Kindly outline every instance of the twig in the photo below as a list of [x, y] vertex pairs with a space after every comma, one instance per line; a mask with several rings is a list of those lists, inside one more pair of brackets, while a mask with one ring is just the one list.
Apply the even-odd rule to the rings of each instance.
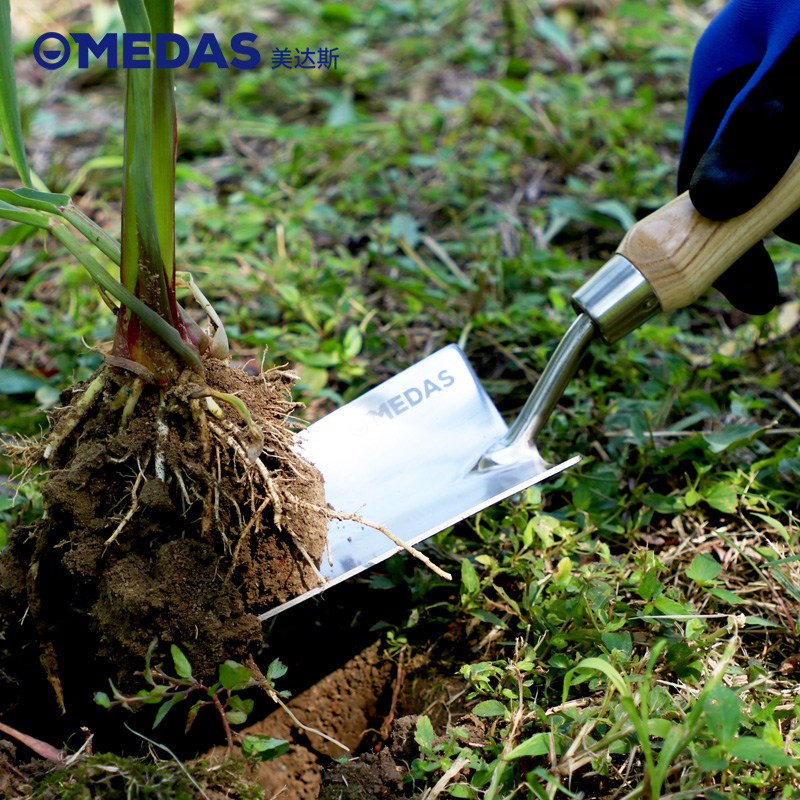
[[340, 748], [344, 751], [349, 753], [350, 749], [331, 736], [317, 729], [305, 725], [297, 718], [271, 685], [270, 681], [265, 677], [251, 656], [248, 657], [244, 664], [251, 670], [251, 673], [258, 683], [263, 688], [270, 698], [280, 706], [287, 714], [295, 724], [299, 726], [302, 730], [318, 735]]

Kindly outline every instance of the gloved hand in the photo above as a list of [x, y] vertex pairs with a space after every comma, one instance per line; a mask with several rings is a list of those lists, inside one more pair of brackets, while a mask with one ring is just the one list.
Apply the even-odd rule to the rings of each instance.
[[[701, 36], [692, 61], [687, 119], [678, 177], [679, 193], [689, 189], [692, 202], [700, 213], [712, 219], [727, 219], [750, 210], [773, 188], [800, 150], [800, 0], [731, 0]], [[766, 313], [776, 304], [779, 294], [775, 269], [762, 243], [757, 244], [714, 283], [733, 305], [750, 314]], [[777, 234], [790, 241], [800, 244], [800, 211], [775, 228]]]

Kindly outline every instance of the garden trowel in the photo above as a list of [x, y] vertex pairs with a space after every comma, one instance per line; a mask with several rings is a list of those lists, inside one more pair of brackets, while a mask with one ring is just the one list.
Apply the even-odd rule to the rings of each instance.
[[[516, 420], [508, 427], [472, 370], [463, 352], [455, 345], [445, 347], [311, 425], [298, 438], [298, 450], [319, 468], [324, 478], [327, 502], [337, 511], [360, 516], [386, 527], [408, 545], [414, 545], [475, 513], [579, 463], [580, 455], [553, 466], [546, 464], [536, 446], [537, 437], [594, 337], [611, 344], [659, 311], [675, 310], [691, 304], [739, 257], [800, 206], [800, 156], [771, 193], [750, 212], [720, 223], [700, 216], [686, 193], [634, 225], [625, 235], [615, 255], [571, 297], [578, 316], [562, 338]], [[329, 523], [329, 556], [319, 568], [326, 582], [260, 616], [267, 618], [365, 570], [400, 551], [381, 531], [351, 519]]]

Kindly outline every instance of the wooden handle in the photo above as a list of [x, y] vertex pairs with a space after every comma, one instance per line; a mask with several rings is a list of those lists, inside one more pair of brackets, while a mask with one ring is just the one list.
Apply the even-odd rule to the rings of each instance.
[[618, 252], [634, 264], [646, 277], [656, 294], [665, 312], [691, 305], [735, 261], [800, 206], [800, 155], [798, 155], [774, 189], [749, 212], [725, 221], [712, 221], [700, 215], [693, 206], [687, 192], [640, 221], [629, 230], [620, 244]]

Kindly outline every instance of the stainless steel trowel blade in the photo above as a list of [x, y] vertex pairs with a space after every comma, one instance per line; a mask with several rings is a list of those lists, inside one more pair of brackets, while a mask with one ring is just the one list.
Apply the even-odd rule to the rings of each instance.
[[[556, 474], [579, 462], [579, 455], [553, 467], [545, 467], [539, 458], [528, 458], [505, 468], [481, 472], [473, 469], [487, 449], [505, 436], [508, 427], [479, 381], [460, 348], [450, 344], [315, 423], [298, 436], [298, 451], [319, 468], [325, 480], [326, 501], [336, 510], [356, 514], [383, 525], [411, 546], [494, 504]], [[334, 520], [329, 523], [328, 534], [332, 567], [326, 555], [320, 570], [327, 582], [261, 615], [264, 620], [402, 551], [378, 530], [355, 522]]]

